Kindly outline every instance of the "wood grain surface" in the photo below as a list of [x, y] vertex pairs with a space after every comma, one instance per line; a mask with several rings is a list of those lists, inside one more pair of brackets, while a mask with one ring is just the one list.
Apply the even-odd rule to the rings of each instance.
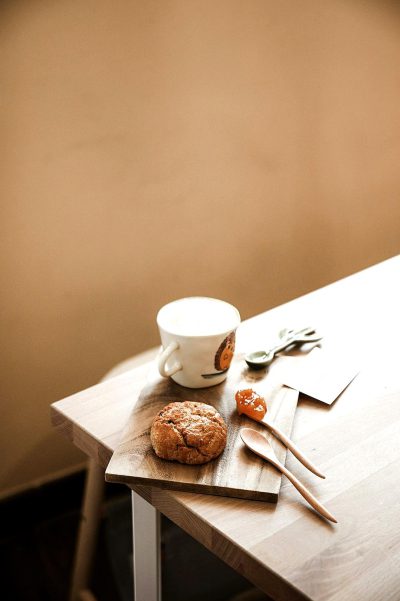
[[[266, 393], [269, 416], [286, 435], [290, 436], [298, 398], [298, 391], [278, 385], [270, 387], [266, 370], [255, 372], [248, 369], [243, 357], [236, 357], [233, 361], [226, 380], [217, 386], [195, 390], [182, 387], [169, 378], [161, 378], [154, 367], [150, 370], [149, 381], [141, 393], [127, 423], [118, 446], [106, 470], [106, 481], [130, 484], [148, 484], [170, 489], [276, 502], [281, 484], [281, 474], [273, 467], [246, 449], [239, 435], [240, 428], [245, 426], [257, 429], [269, 439], [280, 462], [285, 463], [286, 448], [262, 426], [236, 411], [235, 394], [238, 389], [254, 386]], [[154, 417], [166, 404], [185, 400], [203, 402], [214, 406], [224, 418], [228, 428], [226, 449], [218, 458], [204, 465], [183, 465], [175, 461], [168, 461], [158, 458], [151, 447], [150, 428]], [[115, 403], [119, 403], [119, 392], [116, 386]]]
[[[288, 453], [286, 464], [338, 518], [338, 525], [327, 523], [312, 510], [288, 481], [283, 480], [277, 504], [167, 490], [152, 486], [133, 485], [134, 489], [171, 520], [277, 601], [400, 601], [400, 395], [399, 354], [400, 260], [398, 256], [243, 322], [238, 337], [238, 352], [249, 350], [247, 341], [251, 339], [259, 348], [282, 327], [312, 324], [324, 334], [324, 345], [352, 352], [359, 359], [360, 373], [330, 407], [300, 395], [291, 437], [326, 475], [326, 481], [316, 478]], [[51, 409], [53, 425], [74, 444], [105, 468], [118, 444], [123, 430], [147, 378], [150, 361], [138, 366], [135, 358], [112, 371], [113, 379], [53, 404]], [[115, 403], [115, 388], [120, 389], [119, 402]], [[147, 358], [153, 359], [155, 351]]]

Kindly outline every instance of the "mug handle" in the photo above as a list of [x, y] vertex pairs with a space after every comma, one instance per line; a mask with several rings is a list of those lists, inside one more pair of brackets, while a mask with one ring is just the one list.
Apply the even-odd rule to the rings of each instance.
[[158, 360], [158, 366], [159, 372], [163, 377], [167, 377], [171, 376], [182, 369], [181, 363], [177, 362], [170, 368], [166, 368], [166, 363], [172, 354], [179, 348], [179, 344], [174, 341], [169, 344], [162, 352]]

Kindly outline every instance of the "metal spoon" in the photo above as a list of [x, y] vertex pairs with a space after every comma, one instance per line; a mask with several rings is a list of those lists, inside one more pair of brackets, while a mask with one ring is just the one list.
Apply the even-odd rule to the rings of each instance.
[[316, 342], [322, 339], [322, 336], [317, 335], [314, 328], [309, 327], [298, 330], [285, 330], [281, 332], [281, 341], [278, 345], [267, 351], [258, 351], [252, 352], [246, 355], [245, 358], [246, 363], [253, 369], [260, 369], [269, 366], [275, 358], [275, 355], [288, 347], [295, 344], [299, 344]]
[[247, 447], [255, 453], [270, 463], [284, 474], [292, 483], [313, 508], [323, 516], [332, 522], [337, 523], [336, 519], [316, 498], [283, 464], [279, 462], [269, 442], [262, 434], [255, 430], [250, 428], [242, 428], [240, 431], [240, 436]]

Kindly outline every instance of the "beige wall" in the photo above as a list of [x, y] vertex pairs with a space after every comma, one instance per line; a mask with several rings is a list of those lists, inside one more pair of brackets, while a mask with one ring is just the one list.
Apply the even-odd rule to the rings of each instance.
[[397, 253], [400, 246], [400, 79], [400, 19], [398, 3], [348, 0], [312, 1], [102, 1], [17, 0], [1, 3], [1, 193], [2, 395], [0, 491], [11, 490], [83, 461], [81, 455], [50, 430], [48, 404], [97, 381], [113, 364], [158, 342], [153, 318], [159, 306], [176, 296], [202, 294], [225, 298], [235, 303], [246, 317]]

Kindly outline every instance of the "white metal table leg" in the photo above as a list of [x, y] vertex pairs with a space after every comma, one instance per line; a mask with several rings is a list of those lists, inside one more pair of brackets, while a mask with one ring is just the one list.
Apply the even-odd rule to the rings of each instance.
[[134, 601], [161, 601], [161, 572], [160, 549], [160, 513], [139, 495], [132, 490], [132, 518], [133, 540], [133, 561], [134, 583]]

